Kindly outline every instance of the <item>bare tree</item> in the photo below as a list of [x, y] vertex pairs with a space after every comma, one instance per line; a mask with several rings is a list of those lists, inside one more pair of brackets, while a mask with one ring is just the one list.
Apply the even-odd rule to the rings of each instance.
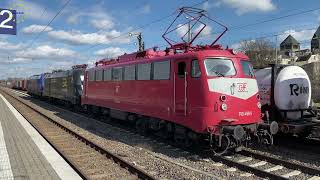
[[270, 63], [274, 63], [275, 61], [275, 48], [276, 48], [275, 44], [268, 40], [264, 39], [255, 39], [257, 40], [243, 41], [240, 44], [239, 50], [243, 51], [250, 59], [252, 63], [255, 68], [260, 68], [267, 67]]

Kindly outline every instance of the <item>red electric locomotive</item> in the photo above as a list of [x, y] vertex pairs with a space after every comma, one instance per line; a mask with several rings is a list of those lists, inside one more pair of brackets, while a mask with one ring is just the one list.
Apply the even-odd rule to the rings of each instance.
[[[90, 111], [102, 113], [116, 119], [134, 121], [138, 130], [143, 131], [149, 129], [162, 132], [164, 136], [172, 136], [177, 143], [189, 146], [203, 138], [208, 139], [215, 153], [223, 153], [226, 149], [241, 147], [244, 141], [248, 141], [254, 135], [263, 142], [272, 143], [272, 135], [277, 132], [277, 123], [264, 124], [261, 119], [261, 105], [259, 101], [258, 88], [252, 67], [247, 56], [241, 53], [236, 53], [231, 49], [224, 49], [215, 43], [227, 29], [210, 45], [202, 46], [191, 46], [191, 44], [203, 28], [198, 33], [194, 38], [187, 42], [173, 45], [166, 37], [167, 32], [170, 32], [171, 25], [163, 36], [171, 46], [164, 51], [153, 49], [143, 50], [130, 54], [125, 54], [113, 60], [102, 60], [96, 63], [96, 67], [86, 70], [84, 88], [81, 104]], [[182, 8], [178, 17], [185, 13], [194, 20], [206, 16], [204, 11], [192, 8]]]

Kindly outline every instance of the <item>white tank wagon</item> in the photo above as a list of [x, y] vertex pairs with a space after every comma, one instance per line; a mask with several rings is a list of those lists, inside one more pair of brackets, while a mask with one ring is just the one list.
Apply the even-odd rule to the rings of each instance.
[[311, 101], [311, 84], [308, 75], [301, 67], [297, 66], [272, 65], [271, 67], [261, 69], [256, 71], [256, 78], [258, 82], [262, 108], [261, 108], [264, 115], [264, 121], [277, 121], [279, 124], [280, 132], [290, 134], [295, 134], [299, 136], [308, 136], [311, 132], [314, 126], [317, 125], [316, 114], [312, 109], [310, 105]]

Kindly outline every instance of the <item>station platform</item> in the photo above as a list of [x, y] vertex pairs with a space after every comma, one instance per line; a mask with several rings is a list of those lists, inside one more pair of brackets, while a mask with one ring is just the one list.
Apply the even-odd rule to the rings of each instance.
[[71, 167], [51, 146], [29, 123], [0, 93], [0, 180], [18, 180], [22, 179], [51, 180], [61, 179], [72, 180], [82, 179]]

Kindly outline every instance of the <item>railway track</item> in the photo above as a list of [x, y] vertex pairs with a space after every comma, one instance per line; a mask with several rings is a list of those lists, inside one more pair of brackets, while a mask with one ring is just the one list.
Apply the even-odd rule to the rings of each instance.
[[[232, 166], [244, 172], [247, 172], [247, 176], [253, 175], [264, 178], [277, 179], [283, 179], [298, 178], [302, 176], [308, 178], [303, 178], [306, 179], [315, 180], [320, 179], [319, 174], [320, 176], [320, 170], [299, 164], [271, 157], [261, 154], [256, 153], [249, 150], [243, 150], [243, 151], [234, 155], [230, 156], [213, 156], [209, 157], [215, 162], [220, 162], [228, 166], [229, 166], [228, 171], [233, 171]], [[157, 140], [161, 143], [164, 141]], [[181, 151], [185, 151], [185, 149], [181, 149]], [[18, 92], [22, 95], [24, 93]]]
[[31, 106], [25, 103], [9, 93], [2, 90], [0, 91], [18, 111], [23, 116], [28, 120], [31, 125], [35, 128], [76, 171], [83, 179], [147, 179], [151, 180], [156, 178], [152, 176], [143, 170], [124, 160], [120, 157], [103, 148], [74, 131], [57, 122]]
[[250, 173], [263, 178], [278, 179], [289, 179], [291, 178], [302, 179], [298, 176], [308, 177], [304, 179], [313, 180], [320, 180], [320, 169], [310, 167], [295, 163], [285, 160], [268, 156], [248, 150], [243, 150], [235, 155], [229, 156], [212, 156], [212, 160], [220, 162], [227, 165], [249, 173], [248, 176]]

